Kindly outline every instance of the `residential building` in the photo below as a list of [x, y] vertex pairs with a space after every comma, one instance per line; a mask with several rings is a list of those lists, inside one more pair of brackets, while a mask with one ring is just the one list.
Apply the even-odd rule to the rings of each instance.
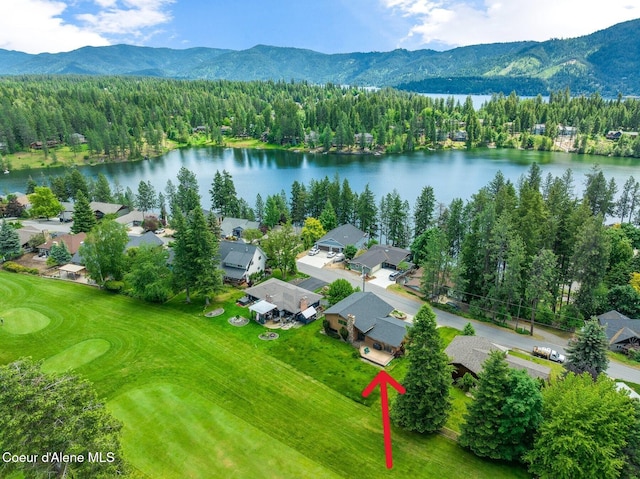
[[249, 308], [255, 315], [255, 320], [263, 325], [269, 320], [279, 321], [285, 318], [295, 319], [306, 324], [316, 319], [317, 309], [323, 296], [277, 279], [273, 278], [245, 290], [245, 295], [255, 302]]
[[353, 245], [358, 249], [363, 249], [369, 238], [367, 234], [354, 226], [350, 224], [345, 224], [331, 230], [315, 243], [320, 250], [342, 252], [347, 245]]
[[261, 272], [265, 270], [267, 257], [263, 250], [257, 245], [245, 243], [241, 240], [237, 241], [230, 241], [222, 240], [219, 245], [220, 264], [221, 268], [224, 272], [224, 280], [233, 283], [248, 283], [251, 275]]
[[102, 219], [106, 215], [113, 214], [117, 217], [119, 217], [129, 213], [129, 209], [127, 206], [120, 204], [98, 202], [90, 202], [90, 207], [98, 220]]
[[64, 243], [71, 254], [71, 255], [75, 255], [86, 238], [86, 233], [83, 232], [75, 234], [64, 234], [59, 236], [53, 237], [43, 244], [42, 244], [37, 247], [39, 256], [49, 256], [50, 250], [53, 244], [57, 244]]
[[600, 325], [605, 326], [605, 331], [609, 343], [609, 347], [611, 351], [627, 352], [631, 349], [640, 349], [640, 319], [632, 319], [614, 310], [596, 316]]
[[325, 317], [331, 329], [339, 334], [343, 328], [348, 332], [348, 341], [360, 349], [361, 357], [381, 365], [385, 366], [394, 358], [404, 353], [404, 342], [409, 324], [402, 320], [392, 315], [394, 308], [372, 292], [356, 292], [332, 306], [325, 311]]
[[360, 271], [364, 270], [367, 274], [371, 274], [383, 268], [398, 270], [401, 263], [407, 263], [408, 269], [414, 264], [410, 263], [411, 254], [410, 250], [388, 245], [372, 245], [366, 252], [354, 258], [350, 262], [350, 266], [352, 270]]
[[549, 367], [542, 365], [523, 359], [508, 355], [509, 349], [493, 342], [486, 338], [478, 336], [456, 336], [444, 351], [451, 359], [450, 363], [455, 367], [453, 378], [463, 377], [466, 373], [470, 373], [473, 377], [477, 378], [482, 369], [484, 363], [488, 357], [491, 351], [502, 351], [506, 353], [506, 361], [510, 368], [525, 370], [529, 376], [546, 380], [549, 378], [551, 370]]
[[241, 238], [244, 230], [251, 229], [259, 229], [260, 225], [258, 222], [245, 219], [235, 218], [229, 217], [225, 217], [220, 224], [220, 229], [222, 238], [229, 238], [233, 237], [237, 238]]

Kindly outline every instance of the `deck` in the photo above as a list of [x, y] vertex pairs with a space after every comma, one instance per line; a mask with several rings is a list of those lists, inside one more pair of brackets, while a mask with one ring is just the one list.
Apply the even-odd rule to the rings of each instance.
[[388, 352], [376, 350], [367, 346], [361, 345], [359, 349], [361, 357], [373, 363], [384, 367], [388, 365], [394, 358], [394, 356]]

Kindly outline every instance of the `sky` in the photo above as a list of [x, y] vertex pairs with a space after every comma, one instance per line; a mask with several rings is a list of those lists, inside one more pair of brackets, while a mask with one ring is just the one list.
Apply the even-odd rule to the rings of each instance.
[[0, 20], [0, 48], [31, 53], [54, 53], [73, 50], [85, 46], [101, 46], [123, 43], [143, 46], [177, 48], [206, 47], [241, 50], [260, 44], [309, 49], [325, 53], [388, 51], [398, 48], [413, 50], [428, 48], [445, 50], [460, 46], [487, 43], [568, 38], [585, 35], [627, 20], [640, 18], [640, 0], [260, 0], [1, 0], [4, 7]]

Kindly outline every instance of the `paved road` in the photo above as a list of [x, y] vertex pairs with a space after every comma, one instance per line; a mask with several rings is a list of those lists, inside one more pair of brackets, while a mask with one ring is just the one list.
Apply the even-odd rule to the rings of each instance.
[[[439, 325], [454, 327], [461, 330], [468, 322], [472, 323], [477, 335], [489, 338], [508, 347], [529, 352], [536, 345], [549, 346], [564, 354], [567, 343], [565, 339], [545, 331], [534, 331], [533, 337], [516, 333], [512, 330], [474, 320], [470, 320], [438, 309], [434, 309]], [[362, 277], [346, 270], [333, 268], [318, 268], [298, 262], [299, 271], [329, 283], [340, 278], [345, 278], [354, 286], [363, 287]], [[366, 283], [364, 287], [366, 291], [374, 292], [395, 308], [412, 316], [416, 314], [422, 304], [420, 301], [396, 294], [380, 287]], [[627, 380], [640, 385], [640, 370], [618, 363], [611, 362], [607, 371], [611, 377]]]

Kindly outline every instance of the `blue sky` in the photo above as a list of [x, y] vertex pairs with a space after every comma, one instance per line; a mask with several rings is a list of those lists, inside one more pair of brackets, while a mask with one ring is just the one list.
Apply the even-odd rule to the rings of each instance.
[[3, 0], [11, 4], [0, 17], [0, 48], [35, 53], [68, 51], [88, 45], [96, 46], [123, 43], [157, 47], [186, 48], [200, 46], [241, 50], [260, 44], [306, 48], [326, 53], [362, 51], [388, 51], [398, 48], [414, 49], [431, 48], [441, 50], [471, 44], [573, 37], [587, 34], [626, 20], [640, 18], [640, 0], [318, 0]]

